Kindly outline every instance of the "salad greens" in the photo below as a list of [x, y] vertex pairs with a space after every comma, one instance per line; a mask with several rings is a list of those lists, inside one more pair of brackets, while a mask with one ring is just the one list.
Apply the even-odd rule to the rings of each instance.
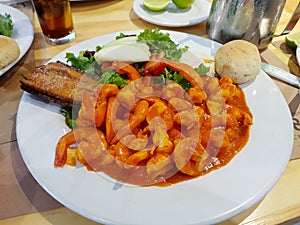
[[104, 84], [115, 84], [120, 88], [122, 88], [128, 85], [127, 81], [124, 79], [118, 74], [114, 71], [112, 69], [108, 68], [108, 70], [107, 68], [103, 74], [102, 74], [100, 78], [99, 83]]
[[197, 68], [194, 68], [197, 73], [201, 76], [206, 76], [209, 71], [210, 71], [210, 67], [209, 66], [205, 66], [202, 62]]
[[[67, 126], [71, 129], [74, 129], [76, 126], [76, 118], [78, 117], [79, 107], [78, 109], [68, 110], [70, 109], [61, 108], [61, 110], [60, 111], [65, 118], [65, 122]], [[75, 114], [77, 115], [74, 115]]]
[[148, 29], [145, 29], [144, 32], [140, 33], [137, 40], [138, 42], [142, 42], [147, 44], [150, 48], [150, 52], [153, 54], [157, 54], [162, 51], [166, 52], [165, 53], [165, 57], [172, 60], [177, 61], [180, 59], [183, 53], [187, 52], [188, 48], [188, 46], [181, 48], [171, 40], [170, 35], [169, 33], [163, 33], [157, 28], [152, 30]]
[[[165, 57], [172, 60], [177, 61], [180, 59], [183, 53], [187, 52], [188, 48], [188, 46], [183, 46], [185, 47], [180, 48], [178, 44], [171, 40], [170, 35], [169, 33], [165, 33], [161, 32], [158, 28], [154, 29], [146, 29], [137, 36], [137, 42], [139, 42], [144, 43], [148, 45], [152, 54], [157, 54], [162, 51], [166, 52], [165, 53]], [[120, 39], [126, 37], [131, 36], [133, 35], [126, 35], [122, 33], [120, 33], [116, 38], [116, 39]]]
[[[94, 75], [100, 76], [99, 83], [103, 84], [106, 83], [112, 83], [116, 84], [121, 88], [127, 85], [127, 81], [111, 69], [106, 69], [105, 71], [101, 71], [101, 65], [98, 64], [95, 59], [94, 54], [102, 48], [98, 45], [94, 51], [90, 51], [86, 50], [80, 51], [78, 56], [76, 56], [72, 53], [67, 53], [66, 56], [67, 62], [70, 62], [72, 67], [76, 68], [89, 74]], [[179, 61], [182, 55], [188, 50], [188, 46], [180, 47], [175, 42], [171, 40], [169, 33], [165, 33], [161, 32], [158, 28], [154, 29], [145, 29], [144, 31], [137, 35], [137, 41], [147, 44], [149, 48], [152, 55], [157, 54], [163, 50], [166, 58], [176, 61]], [[188, 81], [184, 79], [180, 73], [174, 71], [167, 69], [160, 75], [181, 85], [182, 85], [185, 90], [189, 89], [191, 85]], [[200, 64], [199, 68], [195, 68], [196, 72], [201, 76], [205, 75], [209, 72], [210, 68], [205, 66], [204, 64]], [[143, 69], [141, 63], [134, 63], [133, 66], [141, 73]], [[120, 39], [125, 37], [132, 36], [121, 33], [115, 39]]]
[[[176, 83], [180, 84], [185, 91], [186, 91], [192, 87], [191, 83], [184, 78], [179, 72], [173, 71], [170, 69], [166, 68], [161, 76], [166, 78], [167, 80], [171, 80]], [[194, 68], [195, 70], [199, 75], [200, 76], [206, 76], [210, 69], [210, 68], [205, 66], [204, 64], [200, 64], [197, 68]]]
[[163, 74], [164, 78], [165, 76], [167, 80], [171, 80], [175, 82], [176, 83], [180, 84], [184, 90], [187, 90], [192, 87], [191, 86], [190, 82], [188, 81], [179, 73], [178, 72], [167, 69], [166, 68]]
[[[128, 85], [127, 81], [120, 75], [108, 67], [103, 72], [101, 69], [101, 65], [98, 64], [94, 56], [95, 52], [99, 51], [102, 47], [97, 46], [95, 51], [90, 51], [86, 50], [80, 51], [78, 56], [76, 56], [72, 53], [67, 53], [66, 58], [67, 62], [71, 63], [71, 66], [91, 75], [100, 76], [99, 83], [102, 84], [106, 84], [110, 83], [116, 84], [120, 89]], [[159, 29], [146, 29], [137, 36], [137, 41], [147, 44], [152, 55], [158, 54], [163, 50], [166, 58], [176, 61], [179, 61], [182, 55], [188, 50], [188, 46], [180, 47], [171, 40], [170, 34], [166, 33], [162, 33]], [[172, 70], [166, 67], [159, 77], [162, 78], [157, 80], [161, 85], [165, 85], [170, 80], [174, 81], [182, 86], [184, 90], [188, 90], [192, 86], [190, 82], [185, 79], [180, 73]], [[72, 117], [72, 112], [64, 110], [62, 112], [66, 118], [66, 122], [71, 129], [75, 127], [74, 115]], [[195, 68], [196, 72], [201, 76], [205, 76], [209, 71], [211, 69], [203, 64], [200, 64], [198, 68]], [[144, 69], [143, 67], [144, 63], [142, 62], [137, 62], [132, 64], [139, 73], [142, 74]], [[115, 38], [118, 39], [126, 37], [133, 35], [126, 35], [121, 33]]]
[[72, 53], [66, 53], [66, 56], [67, 62], [70, 62], [72, 66], [73, 67], [85, 72], [86, 73], [94, 75], [100, 74], [101, 71], [99, 66], [95, 60], [94, 55], [95, 51], [102, 49], [98, 46], [97, 45], [96, 50], [94, 51], [90, 51], [84, 50], [80, 51], [78, 56], [77, 57]]
[[[183, 53], [184, 53], [188, 50], [187, 46], [181, 48], [171, 40], [170, 35], [165, 33], [160, 32], [159, 29], [146, 29], [137, 36], [137, 41], [140, 42], [146, 43], [149, 47], [151, 53], [156, 54], [162, 51], [166, 53], [165, 57], [172, 60], [179, 61]], [[71, 62], [71, 66], [81, 70], [87, 73], [97, 75], [101, 74], [99, 67], [94, 70], [93, 67], [97, 66], [94, 58], [90, 51], [81, 51], [77, 57], [72, 53], [67, 53], [66, 56], [67, 62]], [[118, 39], [127, 37], [132, 35], [126, 35], [121, 33], [115, 38]], [[98, 46], [96, 52], [102, 48]]]
[[0, 35], [4, 35], [10, 37], [12, 36], [13, 28], [13, 24], [12, 22], [11, 15], [6, 13], [4, 15], [0, 14]]

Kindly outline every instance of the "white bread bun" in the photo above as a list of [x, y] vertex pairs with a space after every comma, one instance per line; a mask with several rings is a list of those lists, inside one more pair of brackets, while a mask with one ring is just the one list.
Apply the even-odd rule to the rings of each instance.
[[258, 49], [255, 45], [247, 41], [243, 40], [234, 40], [225, 44], [221, 47], [217, 51], [215, 55], [215, 70], [219, 77], [227, 76], [231, 78], [235, 84], [240, 84], [245, 83], [251, 80], [254, 80], [259, 73], [261, 69], [261, 60]]
[[2, 35], [0, 35], [0, 69], [4, 68], [5, 67], [14, 61], [19, 57], [20, 53], [20, 49], [18, 45], [15, 40], [9, 37]]

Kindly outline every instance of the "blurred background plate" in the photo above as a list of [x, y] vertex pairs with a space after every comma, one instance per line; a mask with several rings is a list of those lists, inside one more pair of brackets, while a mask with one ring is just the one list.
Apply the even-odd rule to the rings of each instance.
[[25, 54], [28, 50], [32, 43], [34, 35], [33, 27], [30, 19], [22, 12], [15, 8], [2, 4], [0, 4], [0, 14], [4, 14], [6, 13], [11, 15], [12, 20], [14, 28], [13, 32], [12, 37], [18, 44], [20, 49], [20, 54], [17, 60], [16, 60], [7, 66], [2, 69], [0, 69], [0, 76], [2, 75], [15, 65]]
[[28, 2], [30, 0], [0, 0], [0, 4], [12, 5], [25, 2]]

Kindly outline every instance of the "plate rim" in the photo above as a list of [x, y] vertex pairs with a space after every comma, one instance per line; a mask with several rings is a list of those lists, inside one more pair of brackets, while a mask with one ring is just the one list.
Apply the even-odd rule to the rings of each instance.
[[[211, 223], [220, 222], [224, 220], [224, 218], [229, 219], [229, 218], [238, 214], [245, 210], [254, 205], [265, 196], [266, 193], [270, 191], [270, 190], [277, 182], [281, 176], [284, 171], [289, 160], [292, 148], [292, 143], [288, 143], [291, 145], [289, 150], [290, 154], [286, 154], [285, 162], [281, 165], [278, 176], [274, 177], [272, 181], [258, 193], [247, 201], [242, 203], [239, 207], [234, 209], [230, 212], [226, 212], [223, 214], [217, 216], [209, 221], [205, 221]], [[46, 187], [38, 182], [49, 194], [70, 209], [79, 214], [90, 219], [103, 223], [113, 223], [119, 221], [107, 221], [107, 219], [101, 220], [103, 219], [96, 218], [81, 211], [77, 208], [71, 205], [67, 202], [62, 203], [60, 199]], [[17, 122], [16, 130], [17, 128], [17, 138], [20, 151], [23, 158], [26, 163], [26, 165], [35, 179], [38, 181], [36, 177], [37, 175], [34, 170], [28, 162], [26, 158], [23, 154], [19, 141], [19, 127]], [[92, 40], [96, 40], [104, 36], [111, 36], [124, 31], [119, 31], [121, 32], [116, 32], [108, 34], [101, 35], [81, 42], [65, 50], [58, 54], [59, 55], [71, 49], [80, 44], [83, 44]], [[265, 76], [272, 84], [274, 89], [279, 92], [279, 97], [280, 95], [283, 102], [284, 98], [278, 88], [272, 80], [263, 72], [261, 72], [261, 76]], [[167, 32], [171, 34], [184, 34], [188, 36], [193, 36], [197, 38], [203, 39], [209, 42], [213, 42], [213, 41], [194, 35], [173, 31], [167, 31], [161, 30]], [[24, 93], [20, 102], [19, 108], [21, 106], [23, 101], [27, 97], [31, 95], [27, 93]], [[18, 122], [20, 118], [19, 111], [18, 109], [17, 120]], [[289, 114], [290, 124], [292, 126], [291, 114], [290, 116]], [[140, 32], [143, 30], [138, 30], [136, 31], [126, 31], [129, 32]], [[285, 104], [285, 110], [287, 110], [287, 104]], [[50, 61], [56, 58], [55, 55]], [[291, 126], [291, 131], [293, 134], [293, 130]], [[217, 170], [217, 174], [221, 169]], [[240, 155], [238, 154], [234, 159]]]
[[[0, 70], [0, 77], [6, 73], [8, 71], [16, 64], [20, 61], [27, 52], [32, 44], [34, 37], [34, 32], [32, 22], [27, 15], [18, 9], [4, 4], [0, 3], [0, 13], [8, 13], [11, 15], [13, 23], [15, 23], [14, 18], [18, 17], [22, 18], [26, 23], [26, 34], [27, 36], [26, 41], [21, 43], [19, 39], [22, 37], [19, 35], [16, 37], [12, 36], [11, 38], [12, 38], [18, 43], [20, 50], [20, 54], [18, 58], [14, 61], [5, 67], [1, 69]], [[12, 32], [16, 32], [15, 30]]]

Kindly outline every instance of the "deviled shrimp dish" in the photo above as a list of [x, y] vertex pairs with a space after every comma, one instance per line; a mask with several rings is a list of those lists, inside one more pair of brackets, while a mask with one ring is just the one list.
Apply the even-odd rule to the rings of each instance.
[[[107, 66], [125, 79], [128, 84], [121, 88], [114, 84], [102, 84], [96, 87], [92, 94], [83, 93], [82, 102], [76, 121], [76, 127], [60, 139], [56, 149], [55, 162], [55, 167], [61, 167], [67, 164], [74, 166], [78, 163], [84, 165], [91, 171], [103, 172], [121, 182], [139, 185], [166, 185], [197, 177], [226, 165], [244, 146], [247, 142], [249, 137], [249, 130], [252, 124], [252, 114], [247, 106], [243, 92], [229, 77], [218, 78], [207, 76], [201, 76], [189, 65], [169, 60], [163, 57], [154, 56], [151, 61], [143, 62], [143, 71], [139, 72], [130, 64], [116, 61]], [[159, 75], [166, 70], [171, 70], [181, 74], [185, 80], [191, 84], [186, 90], [179, 84]]]
[[[94, 52], [85, 51], [79, 58], [69, 54], [68, 59], [73, 65], [78, 64], [78, 59], [84, 57], [92, 61], [94, 73], [97, 77], [97, 82], [87, 87], [87, 83], [79, 80], [76, 89], [81, 91], [75, 107], [67, 109], [72, 115], [73, 124], [70, 130], [59, 139], [55, 151], [54, 166], [58, 168], [66, 166], [80, 167], [85, 166], [90, 172], [102, 172], [119, 182], [142, 186], [154, 185], [159, 186], [166, 186], [196, 178], [227, 165], [243, 148], [247, 144], [253, 119], [252, 114], [248, 106], [242, 89], [227, 75], [219, 76], [214, 72], [214, 68], [201, 64], [197, 69], [187, 64], [179, 61], [180, 57], [187, 49], [172, 46], [168, 49], [160, 49], [146, 42], [135, 44], [139, 38], [128, 37], [98, 49]], [[76, 68], [90, 75], [90, 67], [87, 72], [81, 68]], [[171, 55], [177, 57], [170, 57], [170, 50], [174, 51]], [[124, 52], [132, 52], [124, 57]], [[212, 63], [210, 59], [205, 62]], [[76, 74], [72, 71], [67, 73]]]

